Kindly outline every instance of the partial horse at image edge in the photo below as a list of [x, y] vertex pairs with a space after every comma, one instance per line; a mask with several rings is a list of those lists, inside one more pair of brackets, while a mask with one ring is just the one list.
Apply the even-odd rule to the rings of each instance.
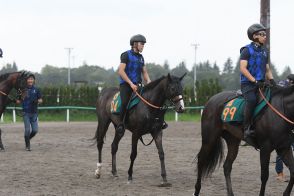
[[[235, 92], [222, 92], [210, 98], [206, 105], [202, 115], [201, 124], [201, 129], [202, 143], [201, 148], [197, 156], [197, 181], [195, 185], [195, 190], [194, 195], [197, 196], [200, 194], [201, 184], [201, 180], [209, 175], [215, 170], [216, 166], [222, 162], [223, 156], [223, 144], [222, 139], [224, 139], [227, 145], [228, 150], [223, 167], [226, 181], [227, 193], [228, 195], [233, 196], [234, 194], [232, 189], [231, 176], [232, 165], [237, 156], [240, 142], [242, 137], [243, 137], [242, 126], [234, 126], [229, 123], [225, 123], [220, 119], [225, 104], [231, 97], [235, 96]], [[274, 150], [283, 157], [283, 161], [290, 170], [290, 180], [286, 189], [284, 192], [284, 196], [290, 196], [294, 181], [294, 159], [290, 145], [292, 141], [292, 133], [291, 131], [294, 127], [272, 111], [269, 107], [266, 107], [262, 113], [257, 117], [254, 123], [255, 131], [258, 144], [260, 148], [261, 182], [262, 182], [259, 195], [262, 196], [265, 194], [265, 189], [269, 174], [269, 169], [270, 153]], [[272, 98], [270, 102], [273, 106], [286, 115], [289, 119], [294, 119], [294, 86], [283, 88], [274, 87], [272, 90]]]

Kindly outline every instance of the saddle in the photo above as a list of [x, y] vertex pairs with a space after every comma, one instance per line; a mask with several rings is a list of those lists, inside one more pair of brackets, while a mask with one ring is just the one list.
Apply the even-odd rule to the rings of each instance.
[[[222, 121], [227, 123], [229, 122], [233, 122], [242, 123], [243, 121], [244, 115], [244, 111], [245, 101], [243, 96], [239, 94], [237, 95], [239, 96], [232, 99], [231, 99], [225, 103], [225, 106], [222, 112], [222, 113], [221, 117]], [[266, 102], [262, 99], [261, 99], [255, 108], [253, 115], [253, 118], [256, 118], [257, 116], [262, 110], [266, 106]], [[262, 93], [264, 93], [267, 100], [269, 101], [271, 97], [270, 88], [266, 88], [265, 92]]]
[[[120, 92], [117, 92], [114, 96], [111, 103], [111, 113], [114, 114], [120, 114], [121, 108], [121, 99]], [[133, 93], [130, 99], [131, 99], [130, 102], [127, 107], [127, 110], [129, 110], [136, 106], [140, 101], [139, 97], [135, 94]], [[141, 89], [139, 93], [141, 96], [143, 91], [143, 90]]]

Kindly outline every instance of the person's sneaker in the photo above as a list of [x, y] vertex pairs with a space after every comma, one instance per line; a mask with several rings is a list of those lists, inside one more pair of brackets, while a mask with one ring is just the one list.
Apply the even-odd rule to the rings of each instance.
[[281, 174], [280, 172], [276, 178], [276, 180], [280, 181], [281, 182], [287, 182], [290, 180], [286, 179], [286, 178], [284, 174], [283, 173], [282, 171]]
[[28, 147], [27, 146], [25, 150], [27, 151], [31, 151], [32, 150]]

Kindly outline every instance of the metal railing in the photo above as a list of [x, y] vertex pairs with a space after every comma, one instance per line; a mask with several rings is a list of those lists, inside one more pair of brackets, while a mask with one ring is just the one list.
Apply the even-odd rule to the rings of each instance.
[[[70, 122], [70, 111], [71, 109], [80, 110], [96, 110], [96, 108], [94, 107], [90, 107], [72, 106], [43, 106], [38, 107], [38, 110], [66, 110], [66, 122]], [[10, 110], [12, 110], [12, 115], [13, 123], [17, 122], [16, 121], [16, 110], [22, 110], [22, 108], [20, 107], [8, 107], [5, 109]], [[204, 106], [192, 106], [190, 107], [185, 107], [185, 109], [198, 110], [200, 110], [202, 115], [202, 112], [204, 108]], [[178, 114], [179, 113], [175, 112], [175, 121], [178, 121]], [[1, 122], [4, 122], [4, 114], [2, 114], [1, 118]], [[170, 107], [169, 109], [171, 109]]]

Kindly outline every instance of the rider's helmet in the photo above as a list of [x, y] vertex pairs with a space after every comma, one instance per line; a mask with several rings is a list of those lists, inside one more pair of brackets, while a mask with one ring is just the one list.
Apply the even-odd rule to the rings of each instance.
[[146, 39], [143, 35], [139, 34], [132, 36], [130, 40], [130, 45], [133, 46], [134, 42], [141, 42], [146, 43]]
[[1, 48], [0, 49], [0, 58], [4, 57], [3, 56], [3, 52]]
[[264, 31], [267, 29], [261, 24], [254, 24], [250, 26], [247, 31], [248, 38], [253, 41], [254, 41], [253, 39], [253, 35], [258, 32], [260, 31]]

